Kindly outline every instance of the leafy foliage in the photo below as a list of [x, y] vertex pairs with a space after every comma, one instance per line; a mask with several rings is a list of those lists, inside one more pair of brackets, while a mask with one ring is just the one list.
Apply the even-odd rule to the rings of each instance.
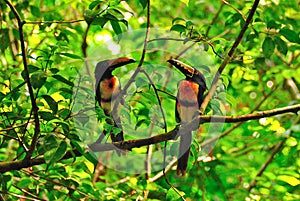
[[[4, 200], [26, 199], [51, 200], [180, 200], [182, 196], [188, 200], [299, 200], [300, 170], [300, 138], [299, 115], [286, 114], [235, 124], [203, 124], [194, 135], [187, 176], [181, 179], [168, 164], [173, 164], [178, 150], [175, 140], [167, 143], [166, 150], [162, 142], [149, 147], [134, 148], [124, 159], [111, 152], [98, 155], [86, 149], [86, 141], [95, 142], [103, 130], [120, 132], [105, 122], [110, 121], [99, 106], [95, 107], [93, 77], [94, 66], [98, 61], [126, 55], [140, 60], [144, 44], [148, 2], [144, 0], [134, 1], [75, 1], [47, 0], [43, 1], [13, 0], [12, 3], [22, 19], [30, 80], [38, 110], [40, 129], [32, 159], [43, 159], [42, 163], [18, 170], [8, 171], [0, 175], [0, 193]], [[183, 1], [151, 1], [150, 7], [151, 19], [148, 45], [142, 69], [128, 87], [123, 106], [120, 112], [126, 140], [133, 140], [152, 136], [172, 130], [176, 125], [174, 110], [177, 82], [184, 78], [179, 72], [167, 65], [166, 60], [179, 55], [181, 60], [196, 67], [204, 74], [209, 89], [216, 72], [241, 30], [253, 2], [249, 1]], [[285, 1], [264, 0], [260, 3], [252, 21], [231, 61], [224, 70], [216, 92], [205, 113], [209, 115], [240, 115], [287, 106], [299, 103], [300, 69], [299, 6], [297, 0]], [[25, 160], [36, 133], [32, 105], [24, 68], [18, 28], [16, 17], [5, 0], [0, 3], [1, 14], [0, 43], [0, 164]], [[132, 64], [118, 69], [114, 73], [120, 78], [123, 88], [128, 83], [138, 64]], [[106, 167], [100, 177], [94, 175], [100, 157], [111, 157], [112, 161]], [[164, 157], [167, 165], [166, 180], [161, 173]], [[206, 143], [211, 139], [219, 136], [218, 142]]]

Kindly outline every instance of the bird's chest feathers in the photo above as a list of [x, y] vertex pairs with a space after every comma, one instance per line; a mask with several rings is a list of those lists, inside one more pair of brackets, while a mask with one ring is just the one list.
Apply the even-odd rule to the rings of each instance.
[[105, 79], [100, 82], [100, 89], [101, 99], [108, 100], [110, 100], [114, 94], [115, 94], [119, 93], [120, 89], [120, 85], [119, 81], [117, 77], [113, 76], [113, 77]]
[[178, 100], [184, 104], [184, 102], [191, 103], [197, 103], [198, 105], [198, 99], [199, 85], [193, 82], [185, 80], [184, 80], [179, 83], [179, 87]]
[[177, 110], [180, 115], [181, 122], [183, 123], [187, 123], [191, 121], [198, 113], [199, 108], [198, 101], [198, 97], [199, 85], [193, 82], [185, 80], [184, 80], [179, 83], [179, 89], [177, 97]]

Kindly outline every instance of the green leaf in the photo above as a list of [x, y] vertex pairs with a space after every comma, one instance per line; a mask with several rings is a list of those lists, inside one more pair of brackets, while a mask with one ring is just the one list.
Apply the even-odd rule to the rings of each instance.
[[36, 66], [30, 64], [29, 63], [28, 68], [29, 73], [33, 73], [39, 70], [40, 68]]
[[70, 143], [72, 147], [73, 147], [77, 150], [88, 160], [96, 166], [98, 163], [97, 157], [98, 158], [93, 152], [85, 152], [87, 151], [83, 148], [84, 146], [83, 144], [79, 144], [77, 141], [73, 140], [71, 140], [71, 143]]
[[238, 13], [236, 13], [234, 14], [229, 16], [226, 21], [225, 24], [225, 26], [234, 24], [235, 23], [239, 21], [239, 20], [243, 20], [242, 16]]
[[185, 194], [184, 192], [179, 190], [174, 187], [172, 188], [170, 188], [167, 193], [166, 195], [166, 199], [169, 200], [176, 200], [180, 198], [180, 197], [185, 195]]
[[89, 123], [89, 116], [86, 114], [83, 113], [79, 115], [75, 118], [78, 120], [79, 120], [79, 122], [83, 125], [85, 125], [88, 121]]
[[147, 121], [146, 119], [142, 119], [138, 121], [135, 126], [134, 130], [137, 130], [143, 123]]
[[1, 28], [0, 31], [0, 42], [1, 40], [0, 45], [0, 50], [4, 51], [5, 49], [9, 47], [9, 40], [6, 40], [7, 37], [9, 33], [7, 28]]
[[109, 9], [108, 11], [106, 11], [115, 17], [120, 19], [121, 17], [121, 19], [125, 17], [124, 16], [122, 12], [117, 9], [113, 8]]
[[97, 12], [95, 12], [89, 9], [85, 10], [84, 14], [84, 18], [87, 23], [90, 24], [91, 24], [96, 17], [97, 16]]
[[97, 16], [92, 22], [93, 25], [100, 25], [101, 28], [103, 28], [105, 24], [106, 24], [108, 20], [105, 18], [101, 16]]
[[139, 2], [142, 6], [144, 10], [146, 8], [148, 3], [147, 4], [147, 0], [139, 0]]
[[186, 31], [186, 27], [184, 25], [176, 24], [172, 26], [170, 30], [172, 31], [176, 31], [182, 33]]
[[39, 7], [34, 6], [30, 6], [31, 11], [32, 15], [36, 16], [37, 17], [41, 17], [41, 12]]
[[67, 88], [60, 88], [59, 90], [60, 92], [60, 96], [61, 94], [64, 98], [68, 99], [72, 99], [71, 98], [73, 94], [73, 91], [71, 89]]
[[279, 29], [281, 25], [276, 23], [274, 20], [272, 20], [267, 23], [267, 28], [272, 29], [272, 28], [277, 29]]
[[186, 22], [186, 20], [182, 18], [178, 17], [174, 18], [172, 21], [172, 25], [176, 24], [174, 23], [178, 21], [181, 22], [179, 21]]
[[52, 164], [60, 160], [65, 154], [67, 150], [67, 144], [63, 139], [55, 148], [50, 150], [51, 151], [47, 151], [44, 155], [44, 158], [47, 164]]
[[103, 15], [104, 18], [111, 21], [118, 21], [118, 17], [117, 19], [114, 15], [107, 13]]
[[83, 58], [77, 55], [69, 53], [56, 53], [56, 54], [68, 57], [70, 58], [83, 60]]
[[277, 50], [281, 53], [285, 55], [286, 55], [288, 51], [288, 47], [285, 41], [283, 41], [280, 37], [276, 37], [275, 40]]
[[17, 182], [17, 186], [20, 188], [28, 188], [28, 184], [32, 183], [31, 179], [29, 178], [22, 178], [21, 180]]
[[42, 96], [47, 103], [50, 108], [53, 112], [55, 114], [57, 113], [58, 109], [58, 105], [57, 103], [51, 96], [47, 95], [42, 95]]
[[54, 78], [72, 87], [74, 86], [74, 83], [66, 79], [60, 75], [56, 74], [52, 76]]
[[135, 80], [136, 86], [137, 88], [142, 87], [148, 86], [149, 85], [149, 81], [145, 78], [141, 77], [137, 77]]
[[286, 28], [281, 29], [279, 33], [283, 36], [288, 40], [291, 42], [296, 43], [300, 43], [300, 40], [298, 34], [294, 31], [290, 29], [285, 27]]
[[187, 6], [189, 5], [189, 0], [179, 0]]
[[277, 179], [285, 182], [292, 186], [296, 186], [300, 185], [300, 180], [299, 180], [296, 178], [291, 176], [285, 175], [281, 175], [277, 177]]
[[51, 73], [55, 74], [59, 72], [59, 69], [57, 68], [52, 68], [50, 69], [49, 69]]
[[32, 74], [30, 80], [31, 78], [31, 82], [32, 86], [34, 89], [41, 88], [46, 81], [47, 77], [45, 72], [36, 72]]
[[187, 29], [188, 28], [195, 25], [194, 24], [192, 21], [187, 21], [186, 24]]
[[120, 40], [122, 35], [121, 36], [122, 32], [121, 27], [120, 26], [118, 22], [119, 21], [110, 20], [110, 22], [115, 33], [117, 34], [118, 40]]
[[42, 111], [40, 111], [38, 112], [42, 119], [46, 120], [47, 121], [54, 120], [52, 119], [57, 119], [57, 117], [56, 117], [50, 112]]
[[122, 22], [126, 27], [127, 29], [128, 27], [128, 21], [127, 21], [124, 19], [120, 20], [120, 22]]
[[104, 1], [94, 1], [90, 3], [89, 8], [91, 10], [92, 10], [103, 2]]
[[274, 41], [269, 37], [266, 37], [262, 45], [263, 53], [266, 57], [268, 57], [272, 55], [274, 51], [275, 47]]

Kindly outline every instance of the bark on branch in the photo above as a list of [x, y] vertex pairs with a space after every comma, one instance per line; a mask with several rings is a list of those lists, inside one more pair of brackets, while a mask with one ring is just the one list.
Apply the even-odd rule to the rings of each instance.
[[[167, 141], [176, 139], [177, 137], [178, 130], [187, 128], [191, 124], [193, 124], [193, 122], [184, 126], [177, 126], [171, 131], [167, 133], [160, 134], [152, 137], [136, 140], [132, 140], [121, 142], [117, 142], [110, 144], [99, 144], [95, 143], [90, 146], [91, 150], [95, 152], [107, 151], [119, 149], [128, 150], [135, 148]], [[252, 120], [288, 113], [293, 113], [297, 115], [300, 110], [300, 104], [296, 104], [298, 105], [289, 106], [281, 108], [263, 111], [245, 115], [237, 116], [207, 116], [203, 115], [196, 118], [192, 121], [198, 121], [198, 118], [200, 118], [201, 123], [209, 123], [207, 122], [216, 123], [227, 123], [242, 122]], [[26, 159], [17, 161], [7, 162], [0, 162], [0, 174], [8, 171], [18, 170], [36, 165], [44, 164], [45, 162], [43, 155], [33, 159]], [[76, 150], [71, 150], [73, 151], [68, 151], [62, 159], [62, 160], [71, 158], [75, 156], [81, 156], [82, 154]]]

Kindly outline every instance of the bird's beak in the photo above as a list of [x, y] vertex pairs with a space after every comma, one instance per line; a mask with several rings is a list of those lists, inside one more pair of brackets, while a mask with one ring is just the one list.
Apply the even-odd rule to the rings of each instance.
[[122, 66], [132, 63], [136, 62], [136, 60], [132, 58], [128, 57], [120, 57], [120, 58], [109, 60], [109, 66], [113, 68], [121, 67]]
[[194, 77], [193, 76], [195, 72], [195, 69], [192, 67], [178, 60], [174, 59], [170, 59], [166, 61], [168, 62], [174, 66], [179, 70], [186, 76], [190, 77]]

